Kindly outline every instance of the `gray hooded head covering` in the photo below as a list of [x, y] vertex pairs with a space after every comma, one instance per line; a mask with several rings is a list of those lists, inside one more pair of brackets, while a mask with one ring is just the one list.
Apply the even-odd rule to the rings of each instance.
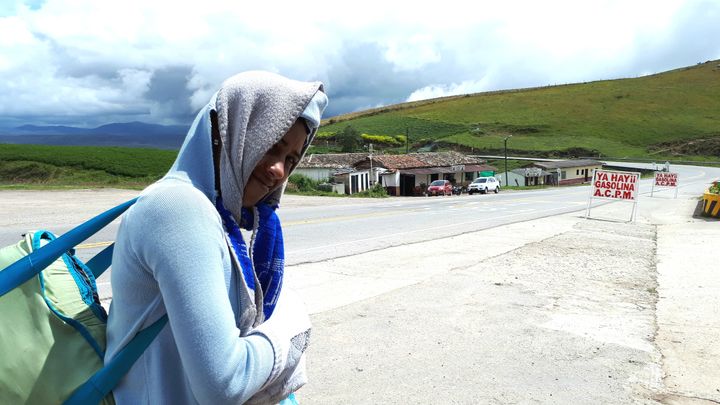
[[[238, 74], [226, 80], [217, 94], [215, 104], [218, 117], [218, 124], [222, 147], [220, 162], [220, 187], [225, 207], [239, 220], [241, 216], [243, 191], [255, 167], [270, 148], [284, 136], [299, 117], [305, 118], [311, 130], [301, 154], [303, 155], [315, 134], [320, 121], [320, 116], [328, 102], [320, 82], [302, 82], [289, 79], [272, 73], [255, 71]], [[277, 205], [284, 189], [284, 185], [265, 198], [264, 202]]]

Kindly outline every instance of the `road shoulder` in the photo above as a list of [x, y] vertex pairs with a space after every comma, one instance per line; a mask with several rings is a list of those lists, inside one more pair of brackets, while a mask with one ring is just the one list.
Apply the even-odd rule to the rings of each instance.
[[720, 224], [716, 221], [697, 220], [692, 222], [658, 226], [658, 286], [659, 299], [657, 307], [658, 332], [656, 342], [663, 355], [664, 380], [668, 393], [663, 403], [720, 403], [720, 334], [720, 268], [717, 252], [720, 245]]
[[[657, 403], [650, 397], [661, 388], [660, 354], [652, 342], [655, 334], [655, 229], [653, 225], [587, 221], [572, 214], [515, 224], [454, 237], [324, 262], [297, 266], [288, 270], [301, 278], [306, 274], [331, 273], [325, 281], [307, 279], [296, 284], [310, 303], [315, 327], [309, 356], [310, 384], [301, 391], [300, 399], [312, 403]], [[431, 251], [447, 251], [453, 265], [429, 259]], [[486, 257], [481, 254], [486, 247], [497, 253]], [[335, 304], [322, 303], [327, 298]]]

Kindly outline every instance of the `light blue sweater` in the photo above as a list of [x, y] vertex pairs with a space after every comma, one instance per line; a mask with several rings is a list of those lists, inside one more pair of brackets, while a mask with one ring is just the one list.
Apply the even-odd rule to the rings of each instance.
[[142, 192], [136, 204], [127, 211], [118, 231], [112, 269], [113, 300], [110, 309], [106, 360], [111, 358], [140, 330], [146, 327], [167, 312], [169, 323], [114, 391], [117, 404], [237, 404], [245, 402], [265, 383], [273, 366], [273, 349], [269, 341], [260, 335], [241, 337], [241, 313], [245, 307], [254, 306], [243, 293], [242, 277], [233, 268], [221, 220], [212, 203], [215, 197], [208, 106], [198, 115], [171, 171], [160, 181]]

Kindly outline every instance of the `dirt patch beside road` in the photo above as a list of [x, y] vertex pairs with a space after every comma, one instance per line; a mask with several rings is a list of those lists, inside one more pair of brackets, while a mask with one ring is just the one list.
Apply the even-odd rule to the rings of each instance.
[[[661, 385], [660, 355], [653, 343], [656, 327], [655, 226], [578, 220], [573, 229], [476, 264], [454, 269], [416, 284], [314, 316], [315, 332], [309, 358], [311, 382], [299, 397], [311, 403], [584, 403], [657, 403], [650, 397]], [[484, 232], [478, 232], [476, 237], [480, 247]], [[434, 241], [436, 249], [443, 250], [442, 241]], [[384, 266], [378, 254], [374, 266]], [[343, 268], [337, 259], [333, 264], [335, 268]]]
[[657, 344], [663, 354], [664, 381], [668, 391], [674, 395], [662, 402], [669, 404], [691, 403], [720, 404], [720, 320], [717, 315], [720, 310], [720, 279], [718, 272], [717, 248], [719, 240], [717, 236], [719, 223], [702, 221], [696, 223], [671, 226], [660, 226], [658, 233], [658, 271], [660, 299], [657, 310], [659, 330]]
[[694, 155], [705, 156], [716, 156], [720, 155], [720, 134], [715, 134], [711, 137], [695, 139], [673, 141], [655, 144], [648, 147], [648, 151], [652, 152], [670, 154], [681, 156], [690, 156]]

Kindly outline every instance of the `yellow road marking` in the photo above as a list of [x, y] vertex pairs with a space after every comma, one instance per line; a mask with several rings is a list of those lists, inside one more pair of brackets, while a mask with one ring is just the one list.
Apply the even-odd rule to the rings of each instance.
[[[331, 217], [329, 218], [313, 219], [285, 222], [281, 225], [285, 226], [304, 225], [324, 223], [366, 218], [371, 217], [379, 217], [392, 215], [400, 213], [406, 213], [422, 211], [421, 209], [414, 209], [410, 210], [399, 210], [376, 213], [370, 213]], [[111, 245], [114, 241], [108, 241], [106, 242], [101, 242], [82, 244], [76, 246], [75, 249], [88, 249], [105, 247]]]
[[106, 247], [115, 242], [112, 241], [107, 241], [103, 242], [99, 242], [82, 244], [76, 246], [75, 249], [90, 249], [95, 248]]
[[[284, 226], [306, 225], [359, 219], [372, 217], [374, 218], [399, 214], [404, 214], [424, 211], [428, 209], [427, 207], [424, 208], [415, 208], [411, 209], [376, 212], [370, 212], [362, 214], [358, 214], [306, 220], [283, 222]], [[500, 202], [511, 203], [525, 202], [528, 203], [552, 203], [552, 201], [540, 200], [534, 200], [535, 196], [530, 196], [526, 197], [522, 197], [506, 200]], [[100, 242], [77, 245], [75, 249], [88, 249], [104, 247], [111, 245], [113, 241]], [[479, 204], [482, 205], [489, 205], [497, 203], [499, 201], [475, 201], [471, 202], [464, 202], [454, 205], [448, 208], [461, 208]]]

